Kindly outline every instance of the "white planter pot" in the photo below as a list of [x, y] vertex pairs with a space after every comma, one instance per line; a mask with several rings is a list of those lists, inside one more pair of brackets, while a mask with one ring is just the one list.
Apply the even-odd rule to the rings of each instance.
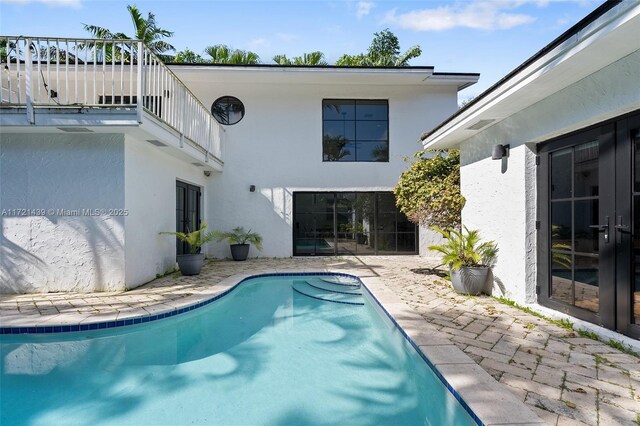
[[486, 267], [463, 267], [458, 270], [450, 270], [450, 273], [452, 285], [455, 291], [459, 293], [473, 295], [478, 295], [487, 289], [487, 280], [490, 268]]

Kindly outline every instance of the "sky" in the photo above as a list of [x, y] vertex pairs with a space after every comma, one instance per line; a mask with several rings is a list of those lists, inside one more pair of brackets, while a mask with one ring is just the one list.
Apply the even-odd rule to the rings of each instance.
[[209, 45], [224, 44], [258, 53], [263, 63], [273, 63], [271, 59], [275, 54], [285, 54], [290, 57], [317, 50], [324, 52], [328, 62], [332, 63], [344, 53], [357, 54], [366, 51], [375, 33], [388, 28], [398, 37], [402, 51], [418, 44], [422, 49], [422, 55], [409, 63], [415, 66], [434, 66], [438, 72], [479, 72], [481, 81], [460, 93], [460, 101], [478, 95], [600, 5], [604, 0], [461, 0], [445, 1], [423, 0], [401, 1], [381, 0], [375, 1], [343, 0], [251, 1], [129, 0], [0, 0], [0, 35], [19, 36], [88, 37], [81, 24], [99, 25], [115, 32], [133, 33], [131, 21], [125, 6], [135, 4], [143, 13], [154, 12], [158, 26], [173, 31], [175, 35], [168, 41], [179, 50], [188, 48], [200, 54]]

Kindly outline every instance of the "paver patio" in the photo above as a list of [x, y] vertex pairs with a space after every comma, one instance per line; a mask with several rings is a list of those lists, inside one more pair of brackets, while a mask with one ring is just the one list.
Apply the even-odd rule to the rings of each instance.
[[640, 359], [595, 340], [581, 337], [573, 332], [486, 296], [470, 297], [456, 294], [441, 278], [423, 273], [424, 269], [435, 265], [435, 261], [415, 256], [374, 256], [370, 257], [338, 257], [281, 259], [254, 259], [246, 262], [208, 261], [201, 276], [183, 277], [176, 273], [153, 281], [143, 286], [125, 293], [61, 293], [0, 296], [0, 324], [23, 325], [75, 324], [98, 319], [105, 321], [150, 314], [191, 304], [202, 299], [199, 294], [229, 276], [240, 273], [249, 274], [268, 272], [328, 271], [349, 273], [364, 277], [380, 277], [387, 286], [474, 360], [481, 367], [528, 405], [546, 422], [553, 425], [587, 424], [592, 425], [637, 425], [640, 418]]

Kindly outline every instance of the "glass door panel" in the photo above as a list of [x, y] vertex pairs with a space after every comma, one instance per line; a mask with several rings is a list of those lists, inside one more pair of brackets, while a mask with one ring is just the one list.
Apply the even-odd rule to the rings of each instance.
[[375, 225], [376, 221], [375, 212], [375, 193], [358, 193], [355, 201], [354, 208], [356, 215], [357, 226], [356, 245], [356, 252], [359, 254], [376, 254], [376, 236]]
[[294, 255], [323, 255], [394, 254], [408, 254], [417, 253], [417, 227], [408, 221], [405, 215], [398, 211], [393, 193], [339, 193], [294, 193], [294, 223], [293, 227]]
[[599, 140], [576, 138], [577, 143], [569, 147], [550, 152], [549, 157], [549, 237], [550, 271], [549, 278], [550, 288], [548, 293], [551, 299], [559, 303], [598, 314], [600, 305], [599, 278], [599, 253], [602, 242], [600, 225], [602, 221], [599, 209]]
[[575, 305], [580, 308], [585, 309], [594, 313], [599, 313], [599, 260], [597, 256], [589, 256], [575, 255], [574, 280], [574, 293]]
[[539, 190], [540, 237], [539, 254], [540, 258], [539, 301], [546, 306], [640, 339], [640, 114], [636, 112], [558, 139], [540, 147]]
[[633, 194], [632, 213], [633, 220], [632, 229], [632, 275], [631, 273], [632, 298], [631, 302], [633, 307], [632, 314], [633, 323], [640, 326], [640, 128], [635, 128], [630, 131], [633, 152], [632, 177], [633, 186], [632, 190]]
[[551, 298], [569, 305], [573, 304], [573, 290], [572, 286], [573, 274], [573, 264], [571, 254], [553, 252], [552, 255], [551, 280]]
[[[201, 224], [200, 218], [201, 210], [201, 190], [199, 187], [178, 181], [176, 183], [176, 231], [187, 233], [199, 228]], [[177, 239], [176, 245], [177, 255], [189, 253], [189, 246], [184, 242]]]

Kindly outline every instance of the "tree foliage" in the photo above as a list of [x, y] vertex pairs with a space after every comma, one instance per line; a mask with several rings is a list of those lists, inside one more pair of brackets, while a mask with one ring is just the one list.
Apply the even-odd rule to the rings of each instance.
[[260, 63], [260, 59], [257, 53], [240, 49], [234, 49], [226, 45], [220, 44], [206, 47], [204, 53], [210, 57], [205, 61], [210, 63], [219, 64], [251, 65], [253, 65]]
[[188, 48], [185, 48], [184, 50], [177, 52], [173, 58], [172, 62], [179, 63], [205, 63], [206, 61], [202, 56], [194, 52]]
[[402, 54], [398, 39], [388, 28], [378, 33], [374, 33], [374, 37], [366, 53], [351, 55], [345, 54], [337, 60], [336, 65], [341, 66], [376, 66], [399, 67], [408, 66], [410, 60], [421, 55], [421, 48], [417, 45], [412, 47]]
[[290, 58], [283, 54], [281, 55], [274, 55], [273, 60], [276, 64], [283, 65], [327, 65], [324, 55], [321, 51], [315, 51], [313, 52], [305, 53], [301, 56], [298, 56]]
[[415, 155], [416, 160], [401, 175], [398, 183], [394, 189], [397, 204], [400, 209], [412, 222], [426, 226], [437, 226], [443, 228], [460, 228], [461, 220], [461, 212], [465, 202], [460, 190], [460, 155], [458, 150], [451, 150], [447, 152], [440, 150], [430, 150], [426, 152], [420, 152]]
[[346, 145], [350, 142], [343, 136], [331, 136], [325, 135], [323, 139], [323, 153], [325, 161], [339, 161], [343, 158], [351, 154], [350, 150], [346, 149]]

